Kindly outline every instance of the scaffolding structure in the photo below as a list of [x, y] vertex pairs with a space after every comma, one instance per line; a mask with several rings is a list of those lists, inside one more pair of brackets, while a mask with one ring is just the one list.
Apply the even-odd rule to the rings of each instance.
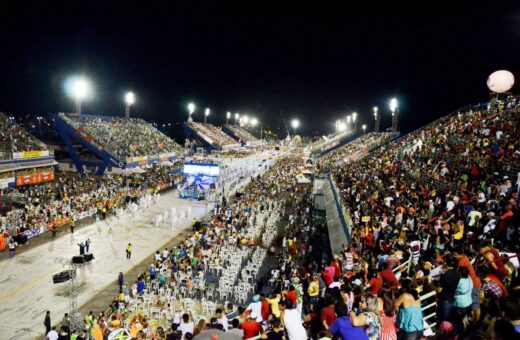
[[77, 268], [82, 267], [82, 264], [73, 263], [71, 259], [68, 259], [60, 257], [55, 257], [54, 261], [61, 264], [66, 267], [70, 275], [70, 279], [67, 281], [69, 289], [69, 310], [70, 326], [70, 330], [80, 330], [84, 329], [84, 323], [80, 313], [78, 312], [77, 307], [77, 299], [79, 290], [78, 285], [76, 278], [77, 277], [76, 272]]

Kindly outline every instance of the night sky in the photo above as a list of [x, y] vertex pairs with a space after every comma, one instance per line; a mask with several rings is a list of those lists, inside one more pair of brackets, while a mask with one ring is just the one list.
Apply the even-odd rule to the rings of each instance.
[[316, 1], [312, 2], [256, 1], [231, 1], [175, 1], [136, 3], [83, 2], [85, 7], [70, 7], [75, 2], [15, 1], [0, 4], [0, 111], [16, 115], [74, 111], [74, 103], [63, 92], [63, 82], [70, 74], [85, 74], [95, 86], [95, 96], [83, 105], [83, 113], [113, 115], [124, 114], [123, 95], [128, 89], [136, 92], [137, 102], [132, 111], [133, 115], [160, 122], [178, 122], [187, 118], [187, 102], [194, 101], [199, 109], [193, 118], [201, 121], [203, 108], [211, 107], [210, 121], [221, 124], [227, 111], [249, 113], [271, 128], [283, 126], [292, 118], [300, 118], [304, 136], [332, 132], [334, 121], [354, 111], [372, 128], [372, 106], [378, 105], [383, 116], [382, 129], [390, 126], [388, 99], [398, 97], [403, 131], [409, 131], [467, 104], [487, 101], [489, 95], [485, 82], [490, 73], [499, 69], [511, 70], [520, 83], [520, 11], [518, 5], [480, 1], [447, 1], [425, 6], [423, 1], [399, 3], [364, 1], [363, 8], [342, 2]]

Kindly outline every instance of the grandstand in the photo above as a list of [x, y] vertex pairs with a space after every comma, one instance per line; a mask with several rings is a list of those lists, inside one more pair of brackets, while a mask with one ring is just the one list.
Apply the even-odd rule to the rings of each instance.
[[[155, 163], [168, 160], [173, 160], [184, 151], [180, 146], [157, 129], [140, 118], [131, 118], [89, 115], [66, 114], [61, 113], [55, 116], [56, 125], [60, 134], [64, 140], [70, 155], [76, 167], [80, 172], [84, 171], [84, 166], [93, 166], [97, 167], [98, 174], [102, 174], [107, 166], [126, 168]], [[72, 143], [72, 139], [79, 142], [98, 157], [101, 161], [92, 160], [82, 161]]]
[[223, 126], [222, 130], [238, 141], [245, 145], [252, 146], [256, 146], [262, 144], [262, 141], [245, 129], [237, 126], [229, 125], [231, 124], [227, 124]]
[[223, 150], [236, 148], [240, 146], [240, 144], [221, 129], [217, 127], [210, 123], [205, 123], [199, 122], [189, 121], [183, 124], [186, 136], [190, 139], [196, 139], [200, 142], [207, 148], [211, 150]]
[[[437, 265], [443, 261], [452, 261], [447, 251], [454, 246], [469, 250], [469, 243], [484, 254], [490, 246], [477, 241], [493, 238], [500, 240], [493, 246], [502, 254], [517, 253], [514, 239], [506, 235], [505, 225], [515, 226], [507, 201], [516, 189], [511, 181], [520, 171], [518, 152], [520, 145], [517, 137], [520, 130], [520, 116], [515, 99], [500, 108], [484, 105], [467, 106], [453, 112], [394, 141], [379, 146], [369, 153], [358, 153], [358, 148], [352, 147], [347, 151], [334, 152], [322, 159], [320, 166], [325, 169], [330, 169], [332, 177], [352, 234], [352, 244], [362, 244], [367, 247], [366, 240], [377, 230], [384, 245], [394, 249], [387, 254], [393, 256], [395, 249], [400, 249], [396, 238], [415, 254], [399, 272], [414, 279], [414, 284], [421, 288], [423, 295], [421, 299], [426, 331], [433, 332], [447, 316], [436, 311], [435, 291], [429, 282], [417, 278], [435, 269], [441, 273], [444, 269]], [[497, 222], [494, 216], [501, 216], [502, 229], [494, 229]], [[378, 254], [385, 254], [384, 250], [375, 245]], [[491, 273], [503, 280], [502, 273]], [[489, 275], [480, 277], [482, 283]], [[343, 162], [347, 155], [349, 162]], [[369, 201], [368, 205], [359, 203]]]
[[53, 151], [49, 150], [47, 146], [19, 125], [10, 117], [0, 112], [0, 188], [30, 185], [54, 180], [54, 172], [52, 166], [56, 164]]

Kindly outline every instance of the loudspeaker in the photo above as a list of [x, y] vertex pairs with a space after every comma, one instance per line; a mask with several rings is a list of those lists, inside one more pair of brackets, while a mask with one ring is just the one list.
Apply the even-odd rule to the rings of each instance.
[[82, 264], [86, 261], [84, 261], [84, 257], [82, 256], [73, 256], [72, 259], [72, 263], [77, 264]]
[[69, 270], [66, 270], [54, 275], [53, 275], [52, 279], [54, 284], [65, 282], [71, 279], [71, 274]]
[[88, 253], [83, 255], [84, 261], [84, 262], [88, 262], [94, 259], [94, 257], [92, 253]]

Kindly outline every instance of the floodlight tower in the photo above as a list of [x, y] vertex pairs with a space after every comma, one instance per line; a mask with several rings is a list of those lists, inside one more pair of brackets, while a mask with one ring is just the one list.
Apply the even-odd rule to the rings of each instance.
[[134, 104], [135, 102], [135, 96], [133, 92], [127, 92], [125, 96], [125, 117], [128, 118], [129, 118], [130, 112], [130, 106]]
[[208, 108], [205, 109], [204, 118], [204, 123], [207, 123], [207, 118], [210, 114], [210, 109]]
[[373, 109], [374, 119], [375, 120], [374, 123], [375, 123], [374, 130], [375, 132], [379, 132], [379, 123], [378, 108], [376, 105]]
[[81, 115], [81, 105], [83, 100], [87, 97], [89, 90], [90, 87], [88, 82], [85, 78], [81, 77], [76, 79], [75, 79], [73, 83], [72, 84], [72, 91], [71, 93], [74, 98], [76, 102], [76, 112]]
[[399, 113], [398, 108], [398, 103], [396, 98], [392, 98], [390, 101], [390, 107], [392, 114], [392, 130], [393, 132], [397, 132], [398, 130], [398, 117]]

